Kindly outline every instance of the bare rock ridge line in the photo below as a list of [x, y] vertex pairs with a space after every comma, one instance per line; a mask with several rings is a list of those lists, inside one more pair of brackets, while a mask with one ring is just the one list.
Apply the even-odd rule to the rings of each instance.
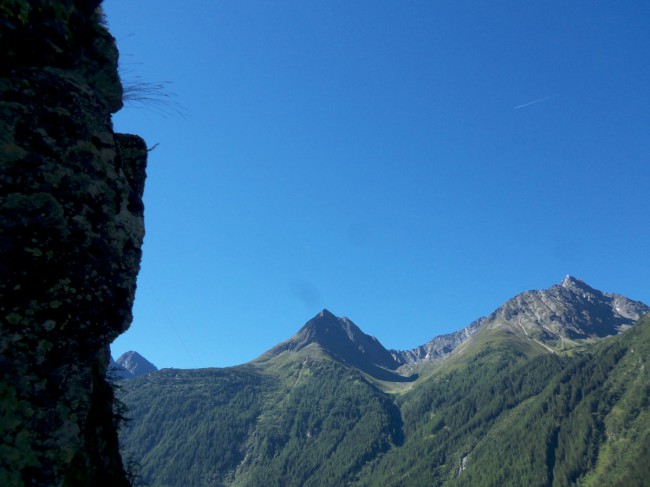
[[495, 311], [489, 318], [494, 327], [506, 323], [514, 323], [525, 329], [528, 334], [545, 341], [561, 338], [570, 339], [592, 339], [615, 335], [625, 329], [648, 312], [649, 308], [643, 303], [629, 299], [621, 295], [603, 292], [594, 289], [581, 280], [568, 276], [561, 283], [543, 291], [527, 291], [516, 296]]
[[552, 286], [546, 290], [534, 290], [521, 293], [509, 300], [488, 316], [479, 318], [461, 330], [434, 338], [422, 346], [406, 351], [391, 350], [392, 354], [400, 364], [406, 364], [439, 359], [451, 354], [456, 348], [468, 340], [480, 329], [491, 329], [516, 326], [527, 336], [539, 339], [545, 347], [551, 344], [555, 346], [557, 341], [576, 339], [586, 340], [614, 335], [626, 329], [650, 310], [644, 303], [632, 300], [620, 295], [602, 292], [592, 288], [582, 281], [567, 275], [561, 284]]
[[445, 358], [480, 334], [502, 332], [535, 344], [546, 352], [552, 352], [607, 336], [615, 335], [628, 328], [650, 310], [648, 306], [620, 295], [595, 290], [579, 279], [568, 276], [561, 283], [544, 290], [526, 291], [509, 300], [488, 316], [479, 318], [461, 330], [436, 337], [423, 345], [410, 350], [388, 350], [374, 337], [366, 334], [348, 318], [339, 318], [326, 309], [310, 320], [292, 337], [269, 350], [254, 362], [261, 363], [283, 354], [302, 351], [314, 347], [343, 362], [356, 367], [382, 380], [403, 381], [397, 369], [407, 372], [415, 365]]
[[109, 362], [109, 344], [130, 326], [144, 231], [142, 196], [147, 152], [143, 140], [136, 136], [114, 133], [110, 115], [122, 107], [122, 90], [117, 69], [118, 54], [114, 40], [103, 24], [99, 0], [17, 0], [0, 4], [0, 158], [0, 409], [3, 420], [0, 424], [0, 485], [56, 486], [61, 485], [130, 485], [119, 456], [112, 388], [104, 379]]
[[[443, 359], [461, 350], [463, 345], [483, 334], [504, 332], [535, 345], [542, 352], [557, 352], [624, 331], [650, 310], [644, 303], [632, 300], [621, 295], [598, 291], [579, 279], [568, 275], [561, 283], [544, 290], [525, 291], [507, 301], [488, 316], [481, 317], [460, 330], [435, 337], [427, 343], [410, 350], [387, 350], [376, 338], [365, 333], [348, 318], [336, 316], [325, 308], [310, 320], [291, 338], [273, 347], [251, 363], [262, 364], [280, 355], [316, 349], [344, 363], [357, 368], [380, 380], [404, 382], [418, 365]], [[108, 369], [118, 378], [131, 379], [158, 369], [136, 352], [126, 352]]]

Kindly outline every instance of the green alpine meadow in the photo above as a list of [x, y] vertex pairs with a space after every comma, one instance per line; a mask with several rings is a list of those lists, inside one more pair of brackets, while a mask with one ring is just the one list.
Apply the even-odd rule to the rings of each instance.
[[186, 370], [165, 369], [120, 382], [118, 396], [129, 418], [121, 431], [122, 454], [142, 482], [152, 486], [500, 486], [645, 486], [650, 478], [650, 398], [650, 318], [645, 304], [595, 289], [570, 276], [548, 290], [524, 292], [458, 332], [438, 337], [411, 351], [388, 350], [349, 320], [323, 310], [290, 338], [252, 362], [231, 368]]

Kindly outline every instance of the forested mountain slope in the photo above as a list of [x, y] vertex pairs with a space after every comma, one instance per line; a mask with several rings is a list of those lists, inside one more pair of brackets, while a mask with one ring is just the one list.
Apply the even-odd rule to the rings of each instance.
[[528, 403], [523, 403], [502, 418], [468, 455], [466, 469], [451, 485], [517, 485], [516, 479], [529, 479], [520, 485], [547, 485], [620, 486], [647, 485], [650, 477], [650, 379], [648, 372], [648, 360], [650, 356], [650, 317], [646, 317], [633, 329], [618, 337], [603, 341], [591, 351], [568, 360], [538, 396]]
[[591, 350], [569, 357], [547, 354], [527, 361], [507, 348], [488, 347], [469, 360], [466, 367], [426, 382], [398, 398], [396, 402], [403, 414], [405, 441], [401, 447], [393, 449], [366, 469], [357, 485], [459, 485], [476, 486], [519, 485], [523, 486], [568, 485], [646, 485], [650, 474], [647, 459], [650, 452], [650, 379], [646, 368], [650, 353], [650, 318], [646, 317], [633, 329], [619, 336], [602, 341]]
[[210, 369], [181, 371], [168, 369], [124, 383], [122, 399], [129, 408], [132, 419], [122, 436], [125, 454], [140, 463], [142, 476], [151, 485], [197, 486], [216, 485], [285, 485], [306, 486], [339, 485], [349, 482], [357, 471], [370, 459], [400, 444], [402, 431], [399, 411], [390, 398], [364, 380], [360, 373], [331, 360], [306, 358], [302, 361], [287, 363], [280, 373], [270, 375], [248, 366], [225, 369]]

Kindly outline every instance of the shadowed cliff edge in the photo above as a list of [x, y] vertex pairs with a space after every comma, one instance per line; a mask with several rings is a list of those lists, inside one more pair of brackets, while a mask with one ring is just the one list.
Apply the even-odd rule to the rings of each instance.
[[144, 231], [142, 195], [144, 187], [147, 147], [138, 136], [113, 133], [111, 115], [122, 107], [122, 89], [117, 70], [118, 53], [113, 39], [101, 22], [100, 0], [10, 0], [0, 3], [0, 219], [0, 453], [0, 485], [112, 485], [129, 485], [118, 451], [112, 388], [104, 379], [109, 360], [109, 344], [130, 326]]

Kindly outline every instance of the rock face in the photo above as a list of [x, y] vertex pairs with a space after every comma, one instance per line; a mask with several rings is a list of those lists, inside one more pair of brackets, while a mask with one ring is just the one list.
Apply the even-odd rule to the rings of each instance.
[[114, 40], [102, 24], [99, 0], [12, 0], [0, 4], [0, 254], [0, 485], [129, 485], [118, 451], [112, 389], [104, 379], [109, 360], [108, 344], [129, 326], [144, 233], [142, 194], [145, 180], [146, 146], [139, 137], [113, 133], [110, 115], [122, 107], [122, 90], [117, 71], [117, 52]]
[[366, 334], [349, 319], [337, 317], [325, 309], [305, 324], [295, 336], [271, 349], [267, 354], [276, 355], [286, 350], [295, 352], [314, 344], [330, 355], [352, 365], [357, 366], [362, 363], [370, 363], [387, 368], [395, 368], [394, 360], [389, 353], [377, 339]]

